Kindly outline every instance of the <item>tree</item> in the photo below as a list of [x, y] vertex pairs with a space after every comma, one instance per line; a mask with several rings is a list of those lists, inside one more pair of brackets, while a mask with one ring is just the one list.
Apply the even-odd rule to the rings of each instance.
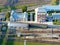
[[16, 9], [15, 6], [8, 6], [8, 10], [15, 10]]
[[5, 15], [6, 20], [9, 20], [10, 16], [10, 12], [7, 12]]
[[0, 13], [2, 10], [2, 8], [0, 8]]
[[15, 6], [10, 6], [11, 8], [11, 10], [15, 10], [16, 9]]
[[52, 0], [51, 3], [53, 5], [58, 5], [59, 4], [59, 0]]
[[22, 12], [26, 12], [27, 10], [27, 6], [22, 6]]
[[0, 11], [1, 13], [1, 8]]
[[56, 0], [56, 5], [59, 5], [59, 0]]

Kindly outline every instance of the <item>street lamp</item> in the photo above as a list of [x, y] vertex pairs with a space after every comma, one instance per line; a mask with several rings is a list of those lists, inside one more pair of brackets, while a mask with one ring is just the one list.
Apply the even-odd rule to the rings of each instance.
[[24, 45], [26, 45], [26, 40], [24, 40]]

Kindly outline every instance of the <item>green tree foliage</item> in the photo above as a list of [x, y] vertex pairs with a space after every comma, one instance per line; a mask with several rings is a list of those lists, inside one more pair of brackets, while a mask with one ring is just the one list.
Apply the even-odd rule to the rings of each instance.
[[52, 0], [51, 3], [53, 5], [58, 5], [59, 4], [59, 0]]
[[1, 8], [0, 11], [1, 13]]
[[0, 12], [4, 9], [1, 7], [0, 10]]
[[27, 10], [27, 6], [22, 6], [22, 12], [26, 12]]
[[60, 19], [54, 19], [53, 22], [54, 25], [60, 25]]
[[55, 19], [54, 18], [53, 22], [57, 22], [59, 20]]
[[8, 11], [5, 15], [6, 20], [9, 20], [10, 17], [10, 13]]
[[59, 0], [56, 0], [56, 5], [59, 5]]
[[15, 10], [16, 9], [15, 6], [8, 6], [8, 10]]
[[10, 6], [11, 10], [15, 10], [16, 9], [15, 6], [11, 6], [11, 8]]

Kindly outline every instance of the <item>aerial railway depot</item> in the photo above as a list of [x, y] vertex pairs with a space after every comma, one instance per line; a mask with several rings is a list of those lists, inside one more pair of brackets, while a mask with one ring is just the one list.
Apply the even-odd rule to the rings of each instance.
[[[5, 42], [7, 40], [11, 40], [15, 41], [13, 40], [18, 41], [25, 41], [23, 40], [28, 41], [38, 42], [42, 42], [51, 43], [49, 42], [54, 43], [56, 43], [54, 44], [59, 43], [60, 45], [60, 4], [58, 5], [43, 5], [34, 9], [33, 7], [34, 11], [32, 12], [27, 12], [29, 11], [23, 12], [15, 10], [11, 10], [9, 11], [10, 15], [9, 13], [10, 17], [7, 19], [9, 19], [8, 21], [5, 17], [5, 13], [4, 12], [0, 12], [0, 40], [3, 40], [3, 38]], [[49, 12], [52, 12], [50, 15]], [[24, 0], [20, 0], [22, 1]]]

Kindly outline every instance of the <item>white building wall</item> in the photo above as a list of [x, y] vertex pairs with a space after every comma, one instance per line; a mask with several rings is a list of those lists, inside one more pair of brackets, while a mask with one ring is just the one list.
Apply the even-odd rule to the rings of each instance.
[[36, 8], [35, 11], [35, 22], [37, 22], [37, 16], [38, 8]]

